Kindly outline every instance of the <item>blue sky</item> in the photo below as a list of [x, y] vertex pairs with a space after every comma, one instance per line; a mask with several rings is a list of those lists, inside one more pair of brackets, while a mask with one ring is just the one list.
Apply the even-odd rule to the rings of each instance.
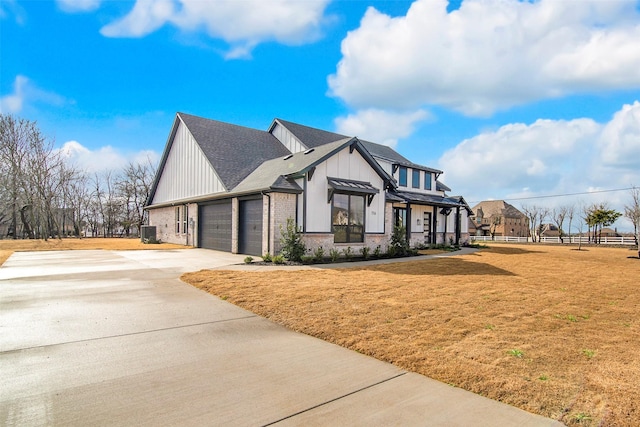
[[[102, 1], [96, 0], [21, 1], [0, 0], [0, 106], [2, 112], [37, 121], [42, 131], [68, 152], [74, 162], [89, 169], [117, 168], [124, 159], [159, 158], [177, 111], [265, 130], [275, 117], [388, 144], [413, 161], [446, 171], [441, 180], [472, 203], [487, 199], [508, 199], [516, 206], [606, 202], [618, 210], [628, 201], [628, 191], [615, 191], [568, 197], [521, 199], [549, 195], [620, 189], [640, 184], [640, 1], [602, 1], [432, 0], [402, 1], [250, 0], [228, 1], [174, 0]], [[616, 225], [625, 230], [630, 225], [621, 220]]]

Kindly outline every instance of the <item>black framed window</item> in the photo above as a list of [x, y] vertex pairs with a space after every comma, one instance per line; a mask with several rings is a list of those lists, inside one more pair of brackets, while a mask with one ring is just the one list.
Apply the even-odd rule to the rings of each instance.
[[332, 229], [334, 236], [334, 243], [360, 243], [364, 242], [365, 204], [365, 197], [360, 195], [351, 195], [338, 193], [333, 195], [332, 212]]
[[180, 233], [180, 229], [181, 229], [180, 225], [181, 223], [180, 212], [180, 208], [179, 206], [175, 208], [175, 218], [176, 224], [175, 231], [178, 235]]
[[424, 187], [425, 190], [431, 190], [432, 188], [432, 184], [431, 182], [432, 178], [432, 174], [429, 172], [425, 172], [425, 176]]
[[412, 188], [419, 188], [420, 186], [420, 172], [421, 171], [413, 169], [415, 170], [412, 170]]
[[406, 226], [407, 216], [407, 209], [405, 208], [393, 208], [394, 225], [397, 226]]
[[402, 186], [406, 187], [407, 185], [407, 168], [401, 166], [399, 169], [399, 185]]

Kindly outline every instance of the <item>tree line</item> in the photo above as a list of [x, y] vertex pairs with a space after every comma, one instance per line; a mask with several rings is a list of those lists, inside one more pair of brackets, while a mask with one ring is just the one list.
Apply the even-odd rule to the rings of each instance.
[[[566, 205], [551, 209], [545, 207], [533, 205], [523, 205], [522, 210], [528, 219], [532, 241], [540, 240], [546, 222], [550, 221], [557, 227], [560, 239], [577, 232], [581, 235], [586, 231], [588, 237], [588, 241], [597, 244], [601, 242], [603, 228], [611, 226], [621, 217], [629, 219], [634, 228], [634, 234], [637, 244], [640, 239], [640, 188], [632, 187], [630, 191], [630, 201], [624, 208], [624, 212], [619, 212], [609, 207], [607, 203], [597, 203], [578, 205], [574, 204]], [[565, 229], [565, 224], [569, 225]]]
[[92, 174], [68, 163], [64, 153], [54, 147], [53, 141], [43, 135], [35, 122], [0, 113], [0, 226], [1, 238], [39, 238], [44, 239], [67, 236], [102, 236], [106, 237], [138, 235], [140, 228], [145, 222], [144, 204], [149, 195], [156, 167], [149, 160], [143, 164], [129, 162], [120, 169]]

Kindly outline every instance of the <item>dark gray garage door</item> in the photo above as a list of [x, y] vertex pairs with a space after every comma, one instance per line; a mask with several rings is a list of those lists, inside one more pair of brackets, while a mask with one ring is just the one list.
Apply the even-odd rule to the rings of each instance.
[[239, 219], [238, 242], [238, 249], [239, 253], [259, 256], [263, 255], [262, 250], [262, 224], [263, 220], [262, 209], [262, 199], [256, 199], [254, 200], [241, 200], [239, 203]]
[[231, 201], [213, 204], [200, 205], [198, 210], [199, 212], [199, 247], [203, 248], [219, 250], [229, 252], [231, 251], [231, 242], [232, 214]]

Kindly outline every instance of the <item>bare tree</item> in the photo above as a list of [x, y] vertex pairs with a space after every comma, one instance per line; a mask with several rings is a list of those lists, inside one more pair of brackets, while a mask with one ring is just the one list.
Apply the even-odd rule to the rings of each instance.
[[558, 227], [560, 241], [563, 243], [564, 228], [563, 227], [565, 219], [568, 213], [569, 207], [567, 206], [562, 206], [555, 208], [551, 211], [551, 216], [554, 223]]
[[21, 218], [23, 233], [28, 237], [42, 237], [46, 239], [55, 234], [60, 234], [56, 218], [56, 206], [64, 179], [63, 164], [59, 151], [53, 149], [53, 142], [42, 135], [35, 122], [15, 118], [9, 115], [0, 115], [0, 156], [2, 167], [2, 173], [8, 175], [2, 182], [4, 186], [2, 193], [5, 199], [4, 213], [9, 211], [11, 224], [9, 228], [15, 239], [17, 235], [18, 212]]
[[529, 223], [532, 240], [534, 242], [536, 242], [536, 235], [539, 242], [545, 219], [549, 216], [549, 209], [544, 207], [523, 205], [522, 209], [529, 220]]
[[[26, 168], [26, 158], [29, 147], [29, 134], [35, 130], [35, 125], [25, 120], [17, 119], [10, 115], [0, 115], [0, 172], [3, 178], [0, 182], [1, 187], [0, 194], [2, 205], [1, 211], [3, 218], [8, 218], [9, 225], [7, 234], [11, 235], [14, 239], [18, 237], [18, 216], [26, 202], [25, 174]], [[31, 235], [29, 224], [23, 224], [23, 230], [28, 230]]]
[[492, 216], [491, 221], [490, 228], [490, 232], [492, 240], [495, 240], [496, 231], [499, 224], [500, 225], [502, 221], [502, 216], [498, 214]]
[[[568, 226], [568, 233], [570, 237], [572, 232], [572, 224], [575, 213], [576, 206], [573, 204], [566, 206], [567, 210], [566, 215], [568, 218], [569, 225]], [[570, 238], [570, 244], [571, 242], [571, 237]]]
[[625, 205], [625, 210], [624, 214], [632, 223], [634, 227], [634, 236], [636, 244], [638, 251], [638, 257], [640, 260], [640, 188], [633, 186], [630, 192], [631, 198], [631, 202], [629, 205]]
[[117, 184], [119, 197], [123, 200], [124, 215], [123, 226], [128, 237], [131, 227], [135, 227], [135, 232], [139, 234], [142, 225], [144, 224], [146, 212], [144, 208], [145, 203], [150, 193], [155, 171], [150, 159], [148, 157], [146, 163], [136, 163], [130, 162], [124, 168]]

